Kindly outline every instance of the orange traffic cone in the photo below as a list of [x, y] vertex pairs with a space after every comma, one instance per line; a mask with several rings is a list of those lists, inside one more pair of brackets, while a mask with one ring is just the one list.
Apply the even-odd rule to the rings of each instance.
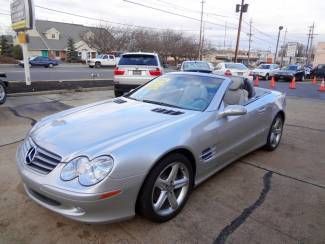
[[259, 79], [257, 75], [256, 78], [254, 81], [254, 86], [258, 87], [259, 85]]
[[317, 84], [317, 79], [315, 75], [312, 81], [312, 84]]
[[270, 82], [270, 86], [271, 88], [275, 88], [276, 85], [274, 77], [273, 76]]
[[325, 84], [324, 77], [319, 88], [319, 91], [324, 92], [325, 92]]
[[289, 86], [290, 89], [296, 89], [296, 83], [295, 78], [294, 76]]

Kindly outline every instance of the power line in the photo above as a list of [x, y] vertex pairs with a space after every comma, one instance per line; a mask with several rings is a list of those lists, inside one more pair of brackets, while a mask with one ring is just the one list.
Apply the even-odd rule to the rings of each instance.
[[[35, 7], [46, 10], [59, 13], [77, 17], [86, 19], [90, 20], [94, 20], [102, 22], [104, 22], [117, 25], [125, 26], [135, 28], [144, 28], [148, 29], [165, 30], [170, 30], [172, 29], [153, 27], [139, 25], [135, 25], [124, 23], [116, 22], [105, 19], [103, 19], [87, 16], [76, 14], [69, 12], [67, 12], [60, 10], [53, 9], [38, 5], [35, 5]], [[197, 31], [195, 30], [186, 30], [178, 29], [174, 29], [172, 30], [183, 31]]]
[[[201, 22], [200, 21], [200, 19], [199, 19], [185, 15], [177, 13], [167, 10], [159, 8], [144, 4], [128, 0], [124, 0], [122, 1], [127, 2], [136, 5], [146, 8], [151, 9], [165, 13], [176, 16], [189, 19], [192, 20]], [[209, 21], [205, 21], [205, 23], [212, 25], [214, 25], [220, 27], [224, 27], [223, 25], [215, 23]]]

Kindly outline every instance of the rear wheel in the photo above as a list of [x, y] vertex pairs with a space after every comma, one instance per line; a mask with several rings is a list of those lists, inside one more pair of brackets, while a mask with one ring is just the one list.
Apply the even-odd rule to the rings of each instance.
[[194, 179], [193, 178], [193, 170], [190, 161], [182, 154], [175, 153], [169, 155], [160, 161], [151, 171], [144, 183], [138, 199], [138, 208], [141, 214], [153, 221], [158, 222], [164, 222], [169, 220], [177, 215], [181, 211], [185, 204], [192, 189]]
[[1, 104], [5, 103], [7, 95], [6, 93], [6, 89], [4, 85], [1, 83], [0, 84], [0, 104]]
[[100, 68], [101, 67], [101, 63], [100, 62], [96, 62], [95, 64], [95, 68]]
[[284, 120], [282, 115], [278, 114], [274, 119], [271, 126], [268, 136], [267, 140], [267, 144], [265, 145], [265, 149], [271, 151], [275, 150], [278, 146], [280, 143], [282, 136], [283, 130]]
[[269, 74], [266, 74], [265, 76], [265, 80], [269, 80], [270, 79]]
[[49, 64], [49, 68], [53, 68], [53, 64]]

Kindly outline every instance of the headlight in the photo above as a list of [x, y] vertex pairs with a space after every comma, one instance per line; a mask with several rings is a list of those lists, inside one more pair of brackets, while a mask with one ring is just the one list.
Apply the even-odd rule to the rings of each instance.
[[96, 184], [104, 179], [111, 171], [113, 167], [114, 163], [113, 158], [109, 156], [100, 156], [90, 161], [87, 157], [80, 157], [76, 158], [71, 161], [66, 165], [64, 167], [61, 172], [61, 179], [65, 181], [69, 181], [78, 177], [79, 183], [85, 186], [90, 186]]

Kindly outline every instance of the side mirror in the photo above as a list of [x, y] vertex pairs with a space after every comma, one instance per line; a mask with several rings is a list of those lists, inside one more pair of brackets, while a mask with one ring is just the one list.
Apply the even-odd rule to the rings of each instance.
[[223, 117], [232, 116], [236, 116], [243, 115], [247, 113], [247, 110], [244, 106], [240, 105], [229, 105], [219, 114]]

